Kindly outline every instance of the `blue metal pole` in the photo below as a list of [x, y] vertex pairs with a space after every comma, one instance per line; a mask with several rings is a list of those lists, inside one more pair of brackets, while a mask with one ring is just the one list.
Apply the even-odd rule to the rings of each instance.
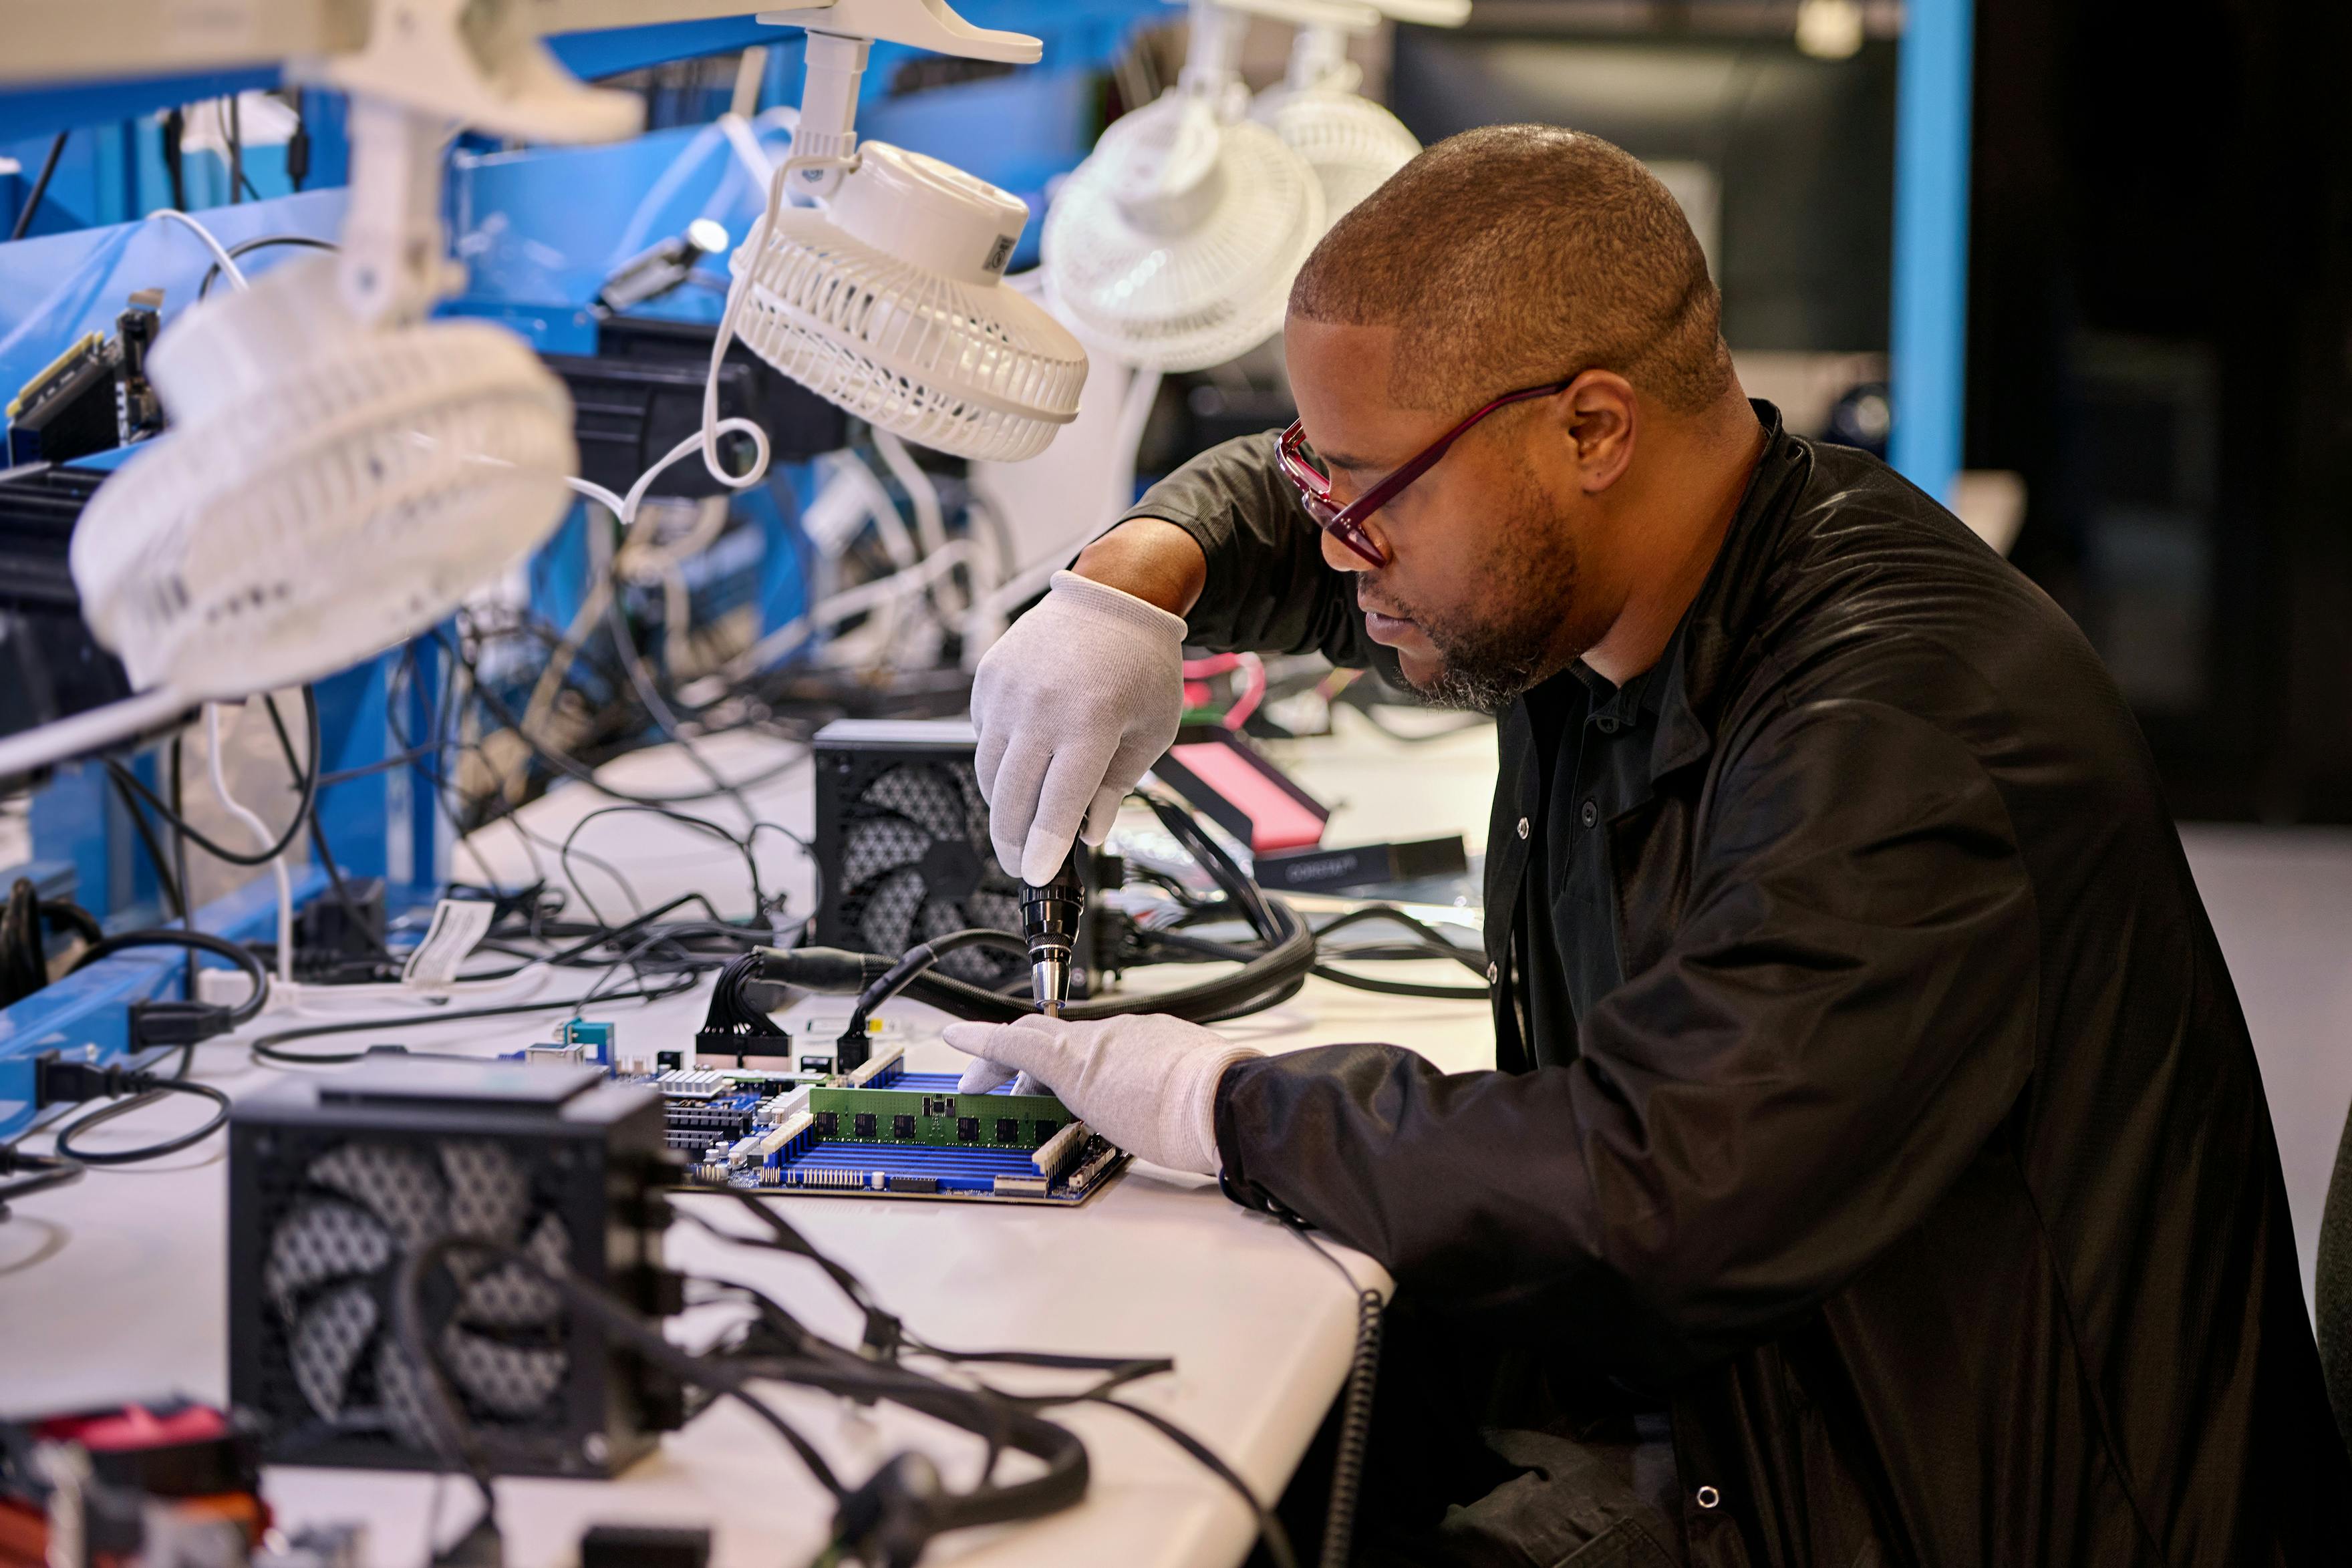
[[[322, 771], [332, 773], [365, 768], [393, 754], [386, 695], [394, 659], [389, 655], [317, 682], [315, 687], [320, 711]], [[392, 773], [372, 773], [320, 790], [318, 803], [321, 826], [341, 870], [355, 876], [387, 876], [393, 872]]]
[[1948, 502], [1961, 465], [1965, 394], [1973, 0], [1909, 0], [1898, 61], [1891, 355], [1893, 420], [1888, 455], [1894, 466], [1931, 496]]

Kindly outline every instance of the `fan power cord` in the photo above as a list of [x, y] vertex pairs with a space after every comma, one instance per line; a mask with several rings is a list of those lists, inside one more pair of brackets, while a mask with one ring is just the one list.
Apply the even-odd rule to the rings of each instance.
[[[1208, 1025], [1278, 1005], [1297, 994], [1317, 965], [1318, 934], [1288, 902], [1265, 894], [1177, 801], [1152, 792], [1139, 792], [1170, 831], [1211, 875], [1265, 946], [1257, 952], [1237, 947], [1220, 955], [1242, 961], [1238, 972], [1135, 999], [1109, 998], [1070, 1003], [1061, 1016], [1077, 1022], [1149, 1011]], [[894, 967], [890, 959], [828, 948], [762, 949], [762, 976], [822, 993], [845, 994], [871, 986]], [[898, 990], [961, 1019], [1004, 1023], [1033, 1016], [1032, 1003], [929, 971], [928, 965], [916, 967], [888, 995]]]
[[173, 946], [222, 957], [240, 968], [254, 983], [249, 995], [233, 1007], [192, 998], [166, 998], [132, 1002], [130, 1008], [130, 1038], [134, 1048], [189, 1047], [233, 1030], [259, 1015], [268, 997], [270, 975], [251, 949], [207, 932], [160, 927], [122, 932], [94, 942], [79, 956], [69, 974], [122, 952], [146, 947]]
[[[1037, 1518], [1075, 1506], [1085, 1495], [1089, 1472], [1087, 1451], [1076, 1435], [1002, 1395], [941, 1381], [889, 1360], [874, 1360], [821, 1339], [792, 1318], [777, 1301], [744, 1286], [730, 1286], [754, 1303], [773, 1354], [694, 1354], [667, 1339], [656, 1324], [598, 1283], [517, 1249], [481, 1237], [446, 1236], [427, 1243], [404, 1260], [394, 1282], [391, 1317], [401, 1349], [416, 1369], [436, 1446], [468, 1472], [490, 1517], [495, 1502], [491, 1467], [454, 1390], [424, 1308], [424, 1281], [454, 1253], [466, 1252], [533, 1274], [562, 1296], [575, 1315], [608, 1333], [619, 1346], [688, 1384], [736, 1400], [779, 1436], [835, 1502], [833, 1539], [846, 1553], [878, 1568], [910, 1568], [930, 1539], [945, 1531]], [[971, 1432], [989, 1443], [992, 1473], [997, 1453], [1010, 1448], [1044, 1462], [1042, 1474], [1003, 1482], [989, 1473], [969, 1491], [949, 1490], [927, 1458], [902, 1453], [856, 1489], [845, 1484], [809, 1441], [750, 1385], [760, 1379], [780, 1380], [851, 1399], [887, 1400]]]
[[19, 1179], [0, 1183], [0, 1221], [11, 1217], [9, 1205], [15, 1200], [67, 1186], [80, 1180], [86, 1170], [82, 1163], [68, 1157], [22, 1153], [13, 1145], [0, 1145], [0, 1176], [15, 1176]]
[[[54, 1050], [35, 1060], [35, 1108], [61, 1103], [81, 1103], [101, 1099], [118, 1101], [58, 1129], [55, 1139], [56, 1155], [84, 1166], [126, 1166], [181, 1151], [208, 1138], [226, 1125], [231, 1110], [228, 1095], [209, 1085], [150, 1071], [68, 1061]], [[133, 1149], [86, 1152], [73, 1147], [72, 1137], [157, 1101], [169, 1092], [205, 1098], [215, 1105], [215, 1113], [193, 1131]]]
[[844, 1052], [854, 1053], [861, 1062], [866, 1050], [868, 1020], [874, 1011], [905, 989], [942, 957], [960, 949], [981, 946], [1004, 946], [1027, 957], [1028, 946], [1024, 938], [1013, 933], [989, 928], [966, 928], [928, 939], [911, 948], [861, 991], [836, 1048], [836, 1062], [847, 1062]]

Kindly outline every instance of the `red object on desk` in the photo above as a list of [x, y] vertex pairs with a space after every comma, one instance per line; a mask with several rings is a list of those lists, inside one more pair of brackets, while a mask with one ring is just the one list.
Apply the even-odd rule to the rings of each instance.
[[1262, 757], [1239, 735], [1216, 726], [1187, 727], [1153, 771], [1174, 790], [1234, 837], [1246, 842], [1253, 853], [1310, 847], [1319, 842], [1328, 811]]

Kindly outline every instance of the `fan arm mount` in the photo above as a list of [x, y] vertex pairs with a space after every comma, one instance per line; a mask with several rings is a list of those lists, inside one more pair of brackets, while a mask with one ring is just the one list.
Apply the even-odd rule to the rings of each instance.
[[961, 18], [945, 0], [831, 0], [831, 4], [758, 13], [757, 20], [763, 25], [800, 26], [814, 35], [820, 33], [897, 43], [931, 52], [1014, 65], [1035, 64], [1042, 57], [1042, 42], [1034, 36], [978, 27]]
[[832, 0], [829, 5], [757, 14], [761, 25], [800, 26], [807, 33], [806, 76], [793, 141], [793, 158], [812, 160], [812, 166], [794, 169], [791, 190], [802, 196], [818, 201], [834, 193], [855, 163], [856, 105], [872, 41], [887, 41], [933, 52], [1015, 65], [1033, 64], [1042, 58], [1042, 42], [1033, 36], [976, 27], [963, 19], [943, 0]]

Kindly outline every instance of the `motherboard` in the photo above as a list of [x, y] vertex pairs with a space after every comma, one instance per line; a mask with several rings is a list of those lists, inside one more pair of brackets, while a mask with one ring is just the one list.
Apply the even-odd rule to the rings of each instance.
[[684, 1160], [692, 1185], [755, 1191], [1075, 1206], [1107, 1186], [1129, 1157], [1078, 1120], [1053, 1094], [1014, 1093], [1010, 1084], [982, 1094], [961, 1091], [955, 1074], [907, 1072], [902, 1042], [886, 1043], [852, 1072], [835, 1072], [829, 1056], [815, 1054], [823, 1026], [808, 1031], [810, 1051], [791, 1068], [684, 1065], [681, 1053], [660, 1052], [650, 1061], [620, 1054], [610, 1024], [571, 1019], [552, 1040], [515, 1054], [527, 1062], [603, 1066], [617, 1082], [650, 1089], [662, 1098], [667, 1145]]

